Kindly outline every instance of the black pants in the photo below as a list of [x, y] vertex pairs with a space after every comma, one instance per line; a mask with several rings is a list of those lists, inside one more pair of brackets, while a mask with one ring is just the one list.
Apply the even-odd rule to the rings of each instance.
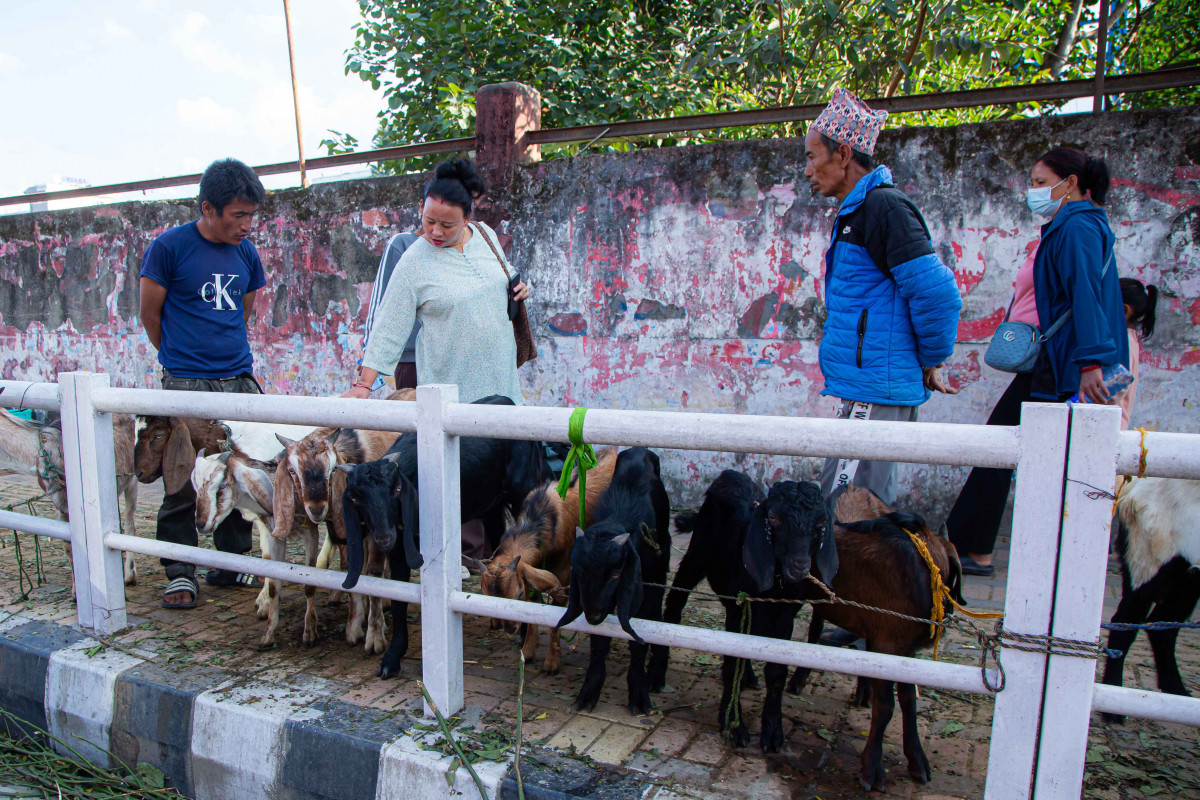
[[[194, 546], [198, 546], [198, 535], [195, 525], [195, 492], [189, 481], [178, 493], [165, 495], [157, 516], [156, 540]], [[263, 393], [251, 374], [245, 373], [234, 378], [222, 379], [178, 378], [164, 370], [162, 388], [166, 390], [244, 393]], [[233, 512], [213, 531], [213, 542], [217, 550], [238, 554], [249, 553], [253, 543], [252, 526], [237, 512]], [[195, 565], [164, 558], [159, 560], [164, 567], [168, 580], [181, 576], [194, 577]]]
[[[949, 537], [959, 553], [991, 554], [994, 548], [1012, 482], [1013, 470], [977, 467], [972, 469], [946, 521]], [[987, 419], [987, 425], [1010, 426], [1019, 424], [1022, 403], [1031, 401], [1032, 374], [1016, 374]]]

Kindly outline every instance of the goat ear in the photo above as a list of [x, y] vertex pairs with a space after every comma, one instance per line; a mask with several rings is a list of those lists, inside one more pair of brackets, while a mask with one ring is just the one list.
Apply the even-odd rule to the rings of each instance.
[[640, 560], [635, 545], [631, 543], [626, 546], [625, 558], [618, 584], [616, 611], [621, 628], [627, 632], [638, 645], [645, 645], [644, 641], [634, 630], [631, 625], [632, 616], [641, 606], [643, 594]]
[[295, 508], [294, 490], [288, 472], [287, 461], [280, 461], [276, 468], [274, 481], [273, 508], [274, 523], [272, 534], [276, 539], [286, 539], [291, 531], [294, 520]]
[[402, 529], [400, 534], [405, 552], [406, 561], [410, 570], [419, 570], [423, 564], [423, 557], [420, 551], [419, 511], [419, 496], [414, 486], [401, 472], [397, 471], [397, 477], [400, 484], [400, 491], [395, 493], [396, 501], [401, 503], [401, 511], [400, 516]]
[[[955, 601], [966, 606], [966, 601], [961, 592], [963, 574], [960, 560], [955, 547], [947, 541], [943, 548], [947, 556], [949, 567], [949, 575], [948, 584], [951, 596]], [[941, 528], [945, 529], [944, 523]]]
[[840, 563], [836, 543], [836, 532], [832, 516], [827, 512], [824, 519], [825, 523], [814, 561], [818, 577], [827, 585], [831, 585], [838, 571]]
[[774, 582], [775, 572], [775, 557], [767, 532], [765, 503], [760, 503], [753, 510], [750, 523], [746, 532], [742, 550], [743, 565], [756, 591], [761, 593], [770, 589]]
[[181, 419], [173, 417], [170, 420], [170, 432], [163, 456], [163, 472], [166, 494], [177, 494], [190, 482], [190, 477], [195, 465], [196, 452], [192, 444], [190, 431]]
[[355, 506], [350, 500], [348, 491], [344, 491], [342, 497], [342, 507], [347, 549], [347, 575], [343, 583], [343, 589], [351, 589], [356, 585], [362, 571], [364, 560], [364, 547], [361, 523]]
[[568, 603], [565, 612], [552, 629], [555, 634], [561, 627], [570, 623], [576, 619], [582, 614], [583, 610], [580, 594], [579, 582], [576, 580], [572, 580], [569, 588], [568, 599]]
[[533, 567], [528, 564], [521, 564], [518, 568], [522, 577], [528, 585], [541, 592], [547, 592], [560, 587], [561, 584], [557, 577], [550, 571]]
[[235, 466], [234, 478], [264, 510], [273, 512], [275, 487], [268, 473], [263, 470], [247, 467], [238, 462], [234, 462]]
[[285, 448], [286, 448], [293, 444], [295, 440], [287, 438], [277, 432], [275, 435], [280, 444]]

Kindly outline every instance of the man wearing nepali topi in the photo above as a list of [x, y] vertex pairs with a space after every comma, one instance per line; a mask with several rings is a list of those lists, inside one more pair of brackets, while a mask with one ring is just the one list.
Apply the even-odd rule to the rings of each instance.
[[[958, 393], [944, 382], [938, 369], [953, 352], [962, 302], [951, 270], [936, 256], [925, 221], [913, 203], [894, 186], [889, 167], [874, 164], [872, 157], [887, 111], [875, 111], [845, 89], [839, 89], [805, 136], [806, 177], [822, 196], [837, 198], [840, 204], [826, 256], [824, 283], [827, 314], [818, 358], [826, 384], [822, 393], [842, 400], [838, 418], [916, 422], [919, 406], [931, 396], [931, 390], [951, 394]], [[896, 503], [895, 463], [827, 458], [820, 475], [825, 496], [848, 483], [870, 489], [890, 506]]]

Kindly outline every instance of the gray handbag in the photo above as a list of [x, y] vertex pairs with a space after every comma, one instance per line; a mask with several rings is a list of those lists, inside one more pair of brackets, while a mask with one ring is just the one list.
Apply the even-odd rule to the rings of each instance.
[[[1010, 322], [1008, 318], [1015, 299], [1015, 295], [1006, 313], [1005, 319], [997, 328], [985, 352], [984, 360], [987, 365], [1000, 371], [1020, 374], [1032, 372], [1036, 364], [1043, 343], [1056, 334], [1069, 319], [1073, 310], [1068, 309], [1042, 334], [1036, 326], [1022, 322]], [[1115, 259], [1115, 253], [1110, 255], [1100, 276], [1102, 280]]]

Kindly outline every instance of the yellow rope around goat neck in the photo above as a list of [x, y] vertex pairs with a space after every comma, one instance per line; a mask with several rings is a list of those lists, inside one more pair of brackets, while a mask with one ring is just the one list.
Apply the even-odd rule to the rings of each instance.
[[571, 473], [573, 466], [578, 470], [579, 519], [578, 525], [582, 528], [586, 525], [586, 472], [598, 465], [593, 447], [583, 441], [583, 431], [584, 419], [588, 409], [581, 407], [572, 412], [569, 422], [569, 440], [571, 447], [564, 461], [561, 477], [557, 491], [561, 498], [565, 498], [569, 490]]
[[914, 546], [925, 562], [930, 572], [932, 600], [931, 619], [934, 624], [929, 625], [934, 639], [933, 650], [933, 660], [937, 661], [941, 637], [945, 627], [940, 624], [945, 614], [944, 604], [948, 600], [956, 610], [973, 619], [997, 619], [1003, 617], [1003, 612], [980, 612], [968, 610], [951, 596], [949, 587], [942, 581], [941, 571], [933, 560], [927, 546], [922, 538], [912, 531], [905, 529]]

